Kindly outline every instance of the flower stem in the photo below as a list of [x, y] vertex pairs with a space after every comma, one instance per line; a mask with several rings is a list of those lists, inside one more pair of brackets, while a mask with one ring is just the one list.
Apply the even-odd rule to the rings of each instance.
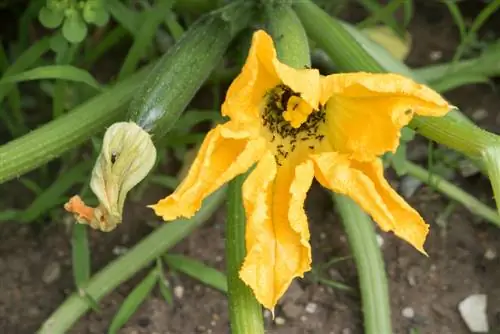
[[392, 334], [388, 285], [382, 255], [376, 240], [375, 231], [371, 220], [356, 203], [346, 196], [334, 194], [333, 198], [341, 218], [355, 262], [358, 271], [360, 288], [362, 300], [364, 320], [365, 334]]
[[[91, 306], [87, 299], [99, 300], [123, 282], [131, 277], [144, 267], [188, 235], [197, 227], [207, 220], [220, 205], [224, 197], [225, 189], [221, 189], [206, 199], [203, 206], [193, 218], [186, 220], [179, 220], [168, 223], [157, 229], [124, 255], [109, 264], [90, 279], [86, 285], [82, 286], [81, 292], [75, 292], [65, 300], [53, 314], [44, 322], [37, 334], [44, 334], [65, 333]], [[82, 292], [91, 298], [81, 298]]]
[[500, 227], [500, 216], [495, 210], [489, 207], [473, 196], [472, 196], [445, 179], [409, 161], [405, 161], [405, 166], [406, 172], [411, 176], [429, 185], [441, 193], [465, 206], [469, 211], [490, 222]]
[[229, 184], [228, 195], [226, 237], [226, 253], [229, 306], [231, 329], [233, 334], [255, 334], [264, 333], [262, 314], [262, 309], [251, 290], [239, 277], [239, 272], [246, 253], [245, 244], [245, 226], [246, 222], [245, 213], [242, 202], [242, 185], [246, 175], [241, 175], [232, 180]]

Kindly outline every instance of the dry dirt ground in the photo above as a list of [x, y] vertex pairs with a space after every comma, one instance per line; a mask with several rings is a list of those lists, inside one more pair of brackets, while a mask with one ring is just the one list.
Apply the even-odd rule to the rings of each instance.
[[[437, 226], [436, 220], [449, 204], [448, 200], [435, 193], [428, 187], [422, 187], [408, 200], [433, 227], [426, 245], [430, 258], [424, 257], [403, 242], [388, 234], [379, 233], [384, 242], [382, 246], [389, 280], [394, 333], [404, 334], [418, 328], [416, 333], [445, 334], [469, 333], [457, 310], [458, 303], [472, 293], [485, 293], [488, 297], [488, 316], [492, 332], [500, 333], [500, 258], [494, 255], [500, 251], [500, 230], [479, 220], [459, 205], [448, 218], [446, 227]], [[33, 334], [39, 326], [74, 289], [71, 271], [71, 259], [69, 235], [64, 225], [56, 222], [40, 229], [13, 223], [4, 224], [0, 229], [0, 331], [5, 334]], [[156, 289], [120, 333], [124, 334], [141, 333], [229, 333], [228, 324], [227, 301], [224, 295], [182, 275], [174, 276], [167, 272], [174, 286], [182, 286], [183, 294], [177, 296], [173, 306], [166, 304]], [[267, 333], [317, 333], [354, 334], [363, 333], [359, 296], [313, 283], [309, 280], [297, 280], [293, 285], [277, 309], [278, 325], [266, 314]], [[410, 29], [414, 41], [408, 62], [412, 67], [449, 59], [457, 45], [458, 35], [449, 15], [443, 6], [430, 1], [419, 1]], [[323, 263], [331, 258], [349, 255], [349, 249], [339, 221], [328, 194], [316, 183], [309, 194], [306, 204], [312, 233], [314, 263]], [[97, 271], [115, 257], [113, 250], [117, 247], [131, 247], [152, 229], [144, 222], [155, 219], [143, 205], [157, 199], [159, 194], [150, 194], [140, 203], [130, 203], [127, 209], [126, 221], [114, 233], [104, 234], [93, 231], [90, 235], [93, 271]], [[211, 220], [175, 247], [173, 251], [193, 257], [224, 270], [224, 212], [222, 208]], [[488, 84], [459, 88], [445, 96], [471, 116], [481, 110], [482, 119], [478, 122], [488, 130], [499, 132], [500, 122], [497, 113], [500, 103], [500, 97]], [[119, 305], [145, 273], [141, 272], [101, 301], [101, 313], [90, 312], [79, 320], [69, 333], [104, 333]], [[357, 288], [357, 275], [352, 260], [346, 260], [333, 266], [328, 272], [330, 278]], [[479, 176], [455, 180], [490, 204], [491, 192], [487, 180]], [[404, 308], [414, 310], [413, 318], [402, 315]], [[500, 28], [498, 17], [489, 29]], [[431, 54], [442, 53], [442, 59], [434, 60]], [[474, 9], [469, 8], [470, 15], [474, 15]], [[419, 150], [418, 143], [412, 149]]]

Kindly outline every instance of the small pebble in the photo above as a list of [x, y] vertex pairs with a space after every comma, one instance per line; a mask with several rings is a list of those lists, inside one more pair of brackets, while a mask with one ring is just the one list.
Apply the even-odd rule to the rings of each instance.
[[484, 256], [484, 258], [488, 260], [494, 260], [497, 256], [497, 254], [495, 250], [491, 248], [489, 248], [485, 251]]
[[303, 315], [300, 317], [300, 319], [302, 322], [306, 322], [308, 320], [307, 316]]
[[488, 332], [489, 328], [486, 309], [487, 307], [487, 296], [484, 294], [472, 294], [460, 302], [458, 306], [459, 312], [462, 318], [471, 332], [477, 333], [475, 332], [481, 333]]
[[487, 110], [483, 108], [478, 108], [472, 113], [471, 118], [476, 121], [480, 121], [485, 119], [486, 117], [487, 119], [488, 114]]
[[441, 59], [443, 55], [442, 52], [443, 51], [436, 50], [435, 51], [431, 51], [429, 55], [429, 57], [432, 61], [436, 61]]
[[306, 305], [305, 310], [306, 312], [310, 314], [314, 314], [316, 312], [317, 308], [317, 304], [312, 302], [310, 302]]
[[376, 234], [376, 240], [379, 247], [382, 247], [384, 244], [384, 240], [382, 236], [378, 234]]
[[301, 307], [296, 304], [292, 302], [288, 302], [283, 305], [282, 310], [285, 316], [289, 319], [294, 319], [298, 317], [302, 312], [303, 311], [302, 307]]
[[182, 299], [184, 294], [184, 290], [183, 286], [182, 286], [178, 285], [180, 286], [175, 286], [173, 290], [175, 297], [179, 299]]
[[50, 262], [45, 268], [42, 274], [42, 281], [47, 284], [50, 284], [54, 282], [60, 277], [61, 273], [61, 268], [59, 263], [57, 262]]
[[263, 313], [263, 316], [266, 318], [271, 318], [272, 314], [272, 312], [266, 309], [265, 309]]
[[326, 238], [326, 233], [325, 232], [321, 232], [320, 235], [320, 239], [323, 240]]
[[350, 328], [344, 328], [341, 333], [344, 334], [352, 334], [352, 332]]
[[415, 314], [415, 312], [413, 308], [409, 307], [404, 307], [402, 311], [402, 316], [408, 319], [410, 319], [414, 318]]
[[286, 321], [285, 320], [284, 318], [277, 316], [274, 321], [276, 325], [284, 325]]
[[117, 256], [120, 256], [124, 254], [128, 251], [128, 248], [124, 246], [116, 246], [112, 249], [112, 253]]
[[223, 259], [223, 257], [219, 255], [218, 254], [215, 258], [216, 263], [217, 262], [221, 262]]

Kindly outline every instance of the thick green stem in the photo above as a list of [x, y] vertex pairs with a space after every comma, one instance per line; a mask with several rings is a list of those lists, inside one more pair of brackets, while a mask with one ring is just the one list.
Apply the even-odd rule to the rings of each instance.
[[206, 199], [203, 206], [193, 218], [186, 220], [179, 220], [167, 223], [156, 230], [124, 255], [112, 262], [92, 277], [83, 288], [82, 292], [75, 292], [46, 320], [39, 330], [37, 334], [59, 334], [66, 333], [71, 327], [91, 306], [88, 302], [88, 298], [82, 298], [81, 293], [84, 293], [94, 300], [99, 300], [110, 292], [120, 284], [125, 281], [192, 232], [196, 228], [208, 219], [221, 203], [224, 197], [225, 189], [221, 189]]
[[500, 227], [500, 216], [495, 210], [489, 207], [473, 196], [470, 195], [457, 186], [443, 178], [430, 172], [423, 168], [409, 161], [406, 161], [405, 166], [408, 175], [412, 176], [427, 184], [448, 197], [458, 202], [468, 209], [469, 211], [490, 222]]
[[262, 314], [262, 309], [250, 288], [240, 279], [239, 274], [240, 269], [246, 254], [245, 243], [245, 228], [246, 220], [245, 213], [242, 202], [242, 185], [245, 179], [244, 175], [237, 177], [230, 182], [228, 192], [227, 216], [226, 235], [226, 252], [227, 274], [229, 306], [231, 329], [233, 334], [257, 334], [264, 333]]
[[122, 107], [128, 102], [147, 75], [151, 67], [139, 71], [127, 79], [117, 84], [103, 93], [91, 99], [77, 107], [70, 112], [27, 134], [0, 147], [0, 184], [34, 169], [58, 157], [67, 151], [82, 143], [92, 135], [102, 130], [105, 126], [118, 119], [125, 111]]
[[376, 239], [375, 231], [371, 219], [360, 209], [358, 205], [349, 198], [335, 193], [333, 197], [340, 215], [355, 262], [358, 273], [363, 309], [365, 334], [392, 334], [388, 285], [382, 255]]

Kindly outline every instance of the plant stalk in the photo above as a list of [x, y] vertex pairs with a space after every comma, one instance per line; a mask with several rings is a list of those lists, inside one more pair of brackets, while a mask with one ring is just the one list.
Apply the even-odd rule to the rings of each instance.
[[231, 330], [232, 334], [263, 334], [264, 330], [262, 314], [262, 309], [250, 288], [240, 279], [239, 274], [240, 269], [246, 254], [245, 241], [245, 230], [246, 220], [245, 213], [242, 202], [242, 185], [246, 177], [245, 175], [241, 175], [232, 180], [229, 184], [228, 193], [226, 234], [226, 252], [227, 276], [229, 307]]
[[438, 191], [461, 204], [472, 213], [500, 227], [500, 216], [495, 210], [489, 207], [473, 196], [464, 191], [459, 187], [446, 180], [438, 175], [432, 173], [422, 167], [407, 160], [405, 163], [405, 167], [407, 174], [427, 184]]
[[371, 220], [357, 204], [349, 198], [345, 196], [337, 194], [333, 194], [333, 198], [341, 218], [354, 259], [358, 273], [363, 308], [364, 328], [366, 334], [392, 334], [388, 285], [382, 255], [376, 239], [375, 229]]

